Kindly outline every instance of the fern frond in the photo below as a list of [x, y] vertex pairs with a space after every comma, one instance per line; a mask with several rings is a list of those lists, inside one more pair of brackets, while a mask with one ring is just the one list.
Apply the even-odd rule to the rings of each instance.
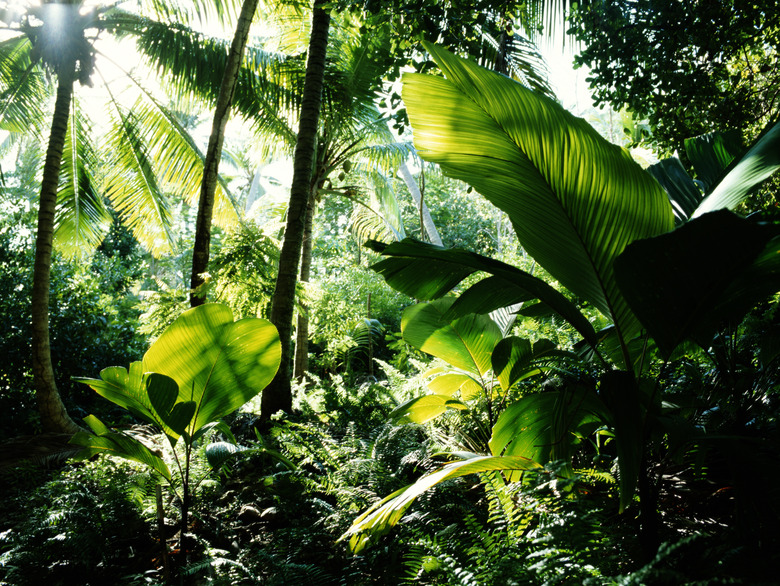
[[579, 469], [575, 470], [576, 474], [580, 475], [583, 479], [593, 483], [605, 484], [609, 486], [617, 486], [617, 480], [613, 474], [605, 471], [601, 471], [590, 468], [586, 469]]

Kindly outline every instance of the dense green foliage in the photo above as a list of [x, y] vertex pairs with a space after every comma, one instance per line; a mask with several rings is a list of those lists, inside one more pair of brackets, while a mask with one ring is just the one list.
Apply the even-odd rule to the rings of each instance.
[[[141, 356], [146, 342], [138, 333], [139, 317], [138, 300], [131, 292], [139, 277], [133, 245], [128, 246], [122, 228], [117, 228], [93, 257], [82, 264], [69, 263], [60, 258], [53, 266], [53, 294], [51, 298], [52, 352], [58, 386], [67, 404], [84, 412], [95, 403], [82, 386], [72, 382], [72, 377], [97, 372], [106, 365], [131, 361]], [[38, 428], [31, 369], [29, 293], [32, 279], [32, 257], [30, 217], [18, 204], [8, 202], [7, 206], [14, 211], [0, 219], [0, 311], [4, 317], [3, 333], [0, 337], [0, 351], [5, 357], [0, 368], [1, 436], [8, 437], [22, 430], [32, 431]]]
[[[525, 2], [349, 2], [324, 3], [331, 19], [316, 156], [308, 187], [312, 200], [311, 271], [289, 296], [290, 308], [308, 317], [309, 367], [293, 385], [292, 410], [267, 418], [262, 392], [279, 366], [280, 339], [269, 322], [281, 255], [284, 192], [255, 171], [295, 145], [310, 14], [296, 4], [268, 3], [257, 18], [269, 25], [249, 46], [234, 100], [246, 134], [234, 142], [253, 212], [229, 230], [215, 230], [204, 292], [215, 302], [186, 311], [195, 213], [187, 194], [167, 180], [152, 187], [165, 202], [166, 238], [145, 250], [118, 220], [131, 212], [111, 209], [109, 193], [80, 191], [65, 171], [58, 218], [84, 195], [100, 200], [109, 233], [94, 253], [70, 246], [52, 262], [50, 321], [56, 381], [69, 412], [87, 427], [73, 436], [28, 434], [39, 430], [31, 372], [29, 306], [36, 199], [43, 157], [34, 140], [13, 135], [0, 148], [0, 312], [5, 324], [0, 341], [0, 584], [341, 584], [522, 585], [776, 584], [780, 511], [780, 223], [770, 210], [744, 217], [775, 198], [780, 134], [774, 97], [777, 23], [769, 3]], [[584, 46], [580, 61], [592, 64], [597, 102], [626, 106], [649, 122], [660, 150], [684, 147], [684, 163], [668, 158], [646, 170], [553, 100], [535, 49], [516, 33], [551, 24], [566, 6]], [[170, 3], [142, 2], [159, 20], [108, 10], [172, 80], [167, 98], [196, 137], [219, 85], [226, 44], [195, 31], [195, 16], [214, 11], [229, 19], [230, 3], [197, 1], [182, 13]], [[87, 147], [91, 132], [79, 107], [71, 111], [68, 162], [106, 186], [117, 179], [116, 157], [146, 156], [143, 166], [198, 182], [196, 145], [162, 141], [162, 109], [138, 107], [123, 128], [140, 132], [142, 118], [157, 126], [131, 149], [116, 136]], [[1, 67], [13, 46], [0, 42], [0, 99], [8, 99], [19, 69]], [[72, 152], [76, 146], [87, 156], [80, 168]], [[395, 79], [404, 75], [403, 103]]]
[[639, 1], [610, 0], [590, 3], [574, 13], [573, 25], [570, 31], [584, 45], [576, 61], [590, 68], [589, 81], [597, 105], [608, 104], [619, 111], [627, 106], [638, 120], [649, 120], [653, 135], [650, 142], [668, 154], [681, 147], [684, 139], [719, 129], [738, 129], [752, 140], [768, 121], [777, 119], [779, 103], [777, 95], [780, 23], [776, 1], [755, 2], [691, 0]]

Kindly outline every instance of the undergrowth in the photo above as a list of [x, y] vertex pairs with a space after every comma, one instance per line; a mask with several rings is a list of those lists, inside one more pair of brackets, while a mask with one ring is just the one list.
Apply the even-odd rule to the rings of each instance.
[[[358, 555], [352, 555], [341, 537], [359, 514], [373, 504], [441, 465], [441, 451], [463, 445], [478, 435], [481, 422], [462, 422], [468, 436], [450, 434], [458, 426], [453, 413], [438, 425], [394, 424], [387, 419], [391, 406], [407, 399], [420, 381], [386, 366], [390, 380], [351, 387], [338, 377], [299, 390], [298, 415], [277, 420], [267, 436], [254, 433], [249, 412], [232, 419], [233, 430], [244, 448], [216, 472], [209, 473], [200, 449], [193, 467], [198, 482], [190, 530], [194, 547], [181, 572], [184, 583], [226, 585], [368, 585], [372, 584], [515, 585], [759, 584], [767, 573], [740, 569], [746, 560], [761, 563], [726, 534], [709, 534], [701, 530], [673, 533], [651, 562], [640, 563], [634, 512], [618, 513], [615, 479], [609, 474], [585, 469], [572, 475], [568, 468], [555, 462], [513, 481], [495, 472], [449, 480], [422, 494], [397, 526]], [[134, 465], [105, 457], [47, 472], [23, 466], [3, 473], [0, 584], [164, 584], [155, 513], [155, 479]], [[177, 546], [175, 498], [166, 490], [165, 507], [167, 547], [171, 550]]]

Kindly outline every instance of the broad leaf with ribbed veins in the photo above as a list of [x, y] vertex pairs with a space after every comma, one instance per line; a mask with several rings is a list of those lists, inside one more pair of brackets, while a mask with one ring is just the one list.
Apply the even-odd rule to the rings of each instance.
[[556, 103], [529, 90], [510, 79], [484, 69], [427, 42], [425, 46], [445, 73], [445, 78], [415, 74], [405, 75], [403, 95], [414, 132], [414, 141], [421, 158], [438, 163], [445, 173], [469, 183], [510, 217], [522, 246], [552, 275], [573, 292], [590, 301], [616, 323], [625, 338], [637, 333], [640, 327], [613, 279], [613, 262], [629, 242], [669, 231], [673, 226], [672, 210], [663, 188], [633, 161], [626, 151], [605, 141], [584, 120], [574, 117]]

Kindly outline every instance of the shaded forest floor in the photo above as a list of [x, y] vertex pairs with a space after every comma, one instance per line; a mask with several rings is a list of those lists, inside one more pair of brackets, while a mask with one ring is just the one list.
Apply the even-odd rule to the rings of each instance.
[[186, 561], [179, 550], [177, 501], [167, 487], [162, 488], [167, 556], [163, 555], [156, 516], [155, 479], [136, 464], [102, 457], [92, 461], [42, 465], [31, 462], [4, 467], [0, 473], [0, 584], [87, 584], [165, 584], [165, 565], [184, 574], [177, 584], [324, 584], [773, 584], [778, 558], [776, 538], [768, 542], [759, 522], [751, 536], [741, 531], [739, 503], [734, 487], [719, 487], [715, 474], [695, 476], [689, 468], [660, 469], [659, 515], [663, 524], [662, 547], [652, 561], [643, 559], [637, 538], [638, 520], [633, 507], [618, 515], [616, 487], [594, 474], [564, 478], [554, 463], [524, 482], [502, 486], [487, 475], [467, 477], [443, 484], [422, 496], [399, 525], [357, 556], [339, 539], [359, 513], [379, 499], [412, 482], [438, 465], [439, 438], [429, 427], [386, 424], [389, 407], [369, 398], [317, 415], [311, 413], [282, 421], [266, 436], [255, 435], [250, 413], [232, 419], [232, 430], [247, 449], [215, 472], [208, 472], [204, 458], [197, 458], [194, 478], [198, 479], [189, 540], [192, 545]]

